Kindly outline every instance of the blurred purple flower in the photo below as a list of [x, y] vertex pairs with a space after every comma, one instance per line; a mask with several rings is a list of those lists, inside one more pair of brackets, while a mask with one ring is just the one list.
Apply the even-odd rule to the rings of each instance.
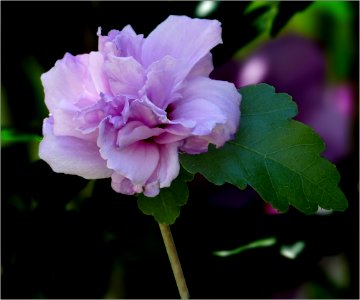
[[136, 34], [129, 24], [122, 31], [111, 30], [107, 36], [102, 36], [99, 29], [99, 52], [74, 56], [67, 53], [63, 59], [56, 62], [55, 66], [41, 77], [45, 92], [45, 101], [50, 113], [50, 117], [44, 120], [43, 130], [44, 138], [40, 146], [40, 157], [48, 163], [54, 171], [81, 176], [90, 179], [111, 177], [113, 190], [126, 194], [143, 193], [148, 196], [157, 196], [161, 187], [168, 187], [179, 172], [178, 150], [193, 154], [207, 151], [209, 142], [219, 147], [234, 136], [239, 124], [240, 115], [239, 106], [241, 97], [232, 83], [209, 79], [209, 74], [213, 70], [212, 57], [209, 51], [221, 41], [221, 25], [217, 20], [191, 19], [185, 16], [170, 16], [153, 31], [147, 38]]
[[350, 147], [350, 134], [352, 123], [353, 103], [351, 87], [347, 84], [331, 86], [326, 82], [326, 70], [325, 55], [315, 43], [303, 37], [292, 35], [288, 35], [266, 43], [255, 51], [243, 61], [232, 60], [216, 70], [211, 74], [212, 78], [227, 80], [234, 83], [237, 87], [264, 82], [275, 86], [277, 91], [289, 93], [298, 105], [299, 112], [296, 119], [310, 125], [325, 141], [326, 149], [323, 155], [332, 161], [336, 161], [348, 154]]
[[[277, 92], [285, 92], [291, 95], [298, 106], [299, 113], [296, 119], [310, 125], [325, 141], [326, 149], [323, 155], [334, 162], [344, 157], [349, 153], [351, 145], [351, 130], [354, 108], [352, 91], [350, 84], [343, 84], [331, 87], [326, 81], [326, 66], [325, 55], [315, 43], [305, 38], [293, 35], [289, 35], [267, 42], [242, 61], [232, 60], [212, 72], [211, 78], [231, 81], [239, 88], [243, 86], [263, 82], [270, 84], [276, 87]], [[225, 190], [217, 195], [216, 199], [211, 200], [218, 205], [238, 208], [255, 199], [253, 195], [244, 191], [233, 192], [230, 198]], [[265, 203], [264, 209], [266, 214], [278, 214], [270, 205]], [[228, 201], [224, 202], [224, 197], [228, 197]]]

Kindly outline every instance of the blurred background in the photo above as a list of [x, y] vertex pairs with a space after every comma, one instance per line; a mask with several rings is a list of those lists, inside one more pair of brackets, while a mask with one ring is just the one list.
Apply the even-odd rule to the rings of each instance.
[[40, 75], [49, 69], [68, 52], [74, 55], [97, 50], [97, 30], [100, 25], [104, 34], [113, 29], [121, 29], [129, 23], [139, 33], [147, 35], [170, 14], [202, 18], [217, 19], [222, 23], [224, 43], [212, 50], [215, 68], [210, 77], [233, 82], [237, 87], [263, 82], [274, 85], [277, 91], [289, 93], [300, 108], [297, 119], [313, 127], [325, 140], [327, 148], [323, 155], [336, 164], [341, 175], [340, 186], [349, 200], [349, 208], [343, 213], [320, 210], [316, 215], [306, 216], [291, 208], [287, 213], [279, 214], [262, 200], [249, 188], [243, 191], [228, 185], [214, 186], [198, 175], [189, 185], [190, 196], [172, 230], [192, 298], [271, 298], [275, 299], [324, 298], [330, 299], [359, 298], [359, 153], [358, 106], [359, 80], [359, 2], [264, 1], [248, 2], [243, 1], [215, 2], [208, 1], [120, 2], [101, 1], [75, 2], [15, 2], [1, 1], [1, 273], [1, 298], [178, 298], [178, 293], [158, 227], [152, 217], [143, 215], [137, 207], [135, 198], [116, 194], [111, 188], [109, 179], [90, 181], [74, 176], [54, 173], [47, 164], [37, 158], [42, 122], [47, 115]]

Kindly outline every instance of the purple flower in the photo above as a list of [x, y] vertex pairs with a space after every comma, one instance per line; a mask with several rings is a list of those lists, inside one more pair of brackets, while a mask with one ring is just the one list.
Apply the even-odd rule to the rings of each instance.
[[99, 29], [99, 51], [75, 56], [67, 53], [62, 60], [57, 61], [54, 67], [41, 77], [45, 92], [45, 101], [50, 113], [50, 117], [44, 120], [43, 131], [44, 138], [40, 145], [40, 157], [48, 163], [55, 172], [79, 175], [88, 179], [112, 177], [112, 188], [117, 192], [126, 194], [143, 193], [148, 196], [156, 196], [161, 188], [170, 186], [172, 180], [178, 176], [179, 170], [178, 151], [194, 154], [207, 151], [210, 142], [220, 148], [225, 142], [233, 137], [239, 125], [240, 113], [239, 108], [241, 97], [232, 83], [210, 79], [209, 74], [213, 70], [212, 57], [209, 51], [221, 41], [221, 25], [217, 20], [191, 19], [185, 16], [170, 16], [153, 31], [147, 38], [136, 34], [129, 24], [121, 31], [111, 30], [107, 36], [102, 36]]

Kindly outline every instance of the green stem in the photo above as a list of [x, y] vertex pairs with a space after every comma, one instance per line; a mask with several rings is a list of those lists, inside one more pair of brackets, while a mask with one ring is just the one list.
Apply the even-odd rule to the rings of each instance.
[[159, 224], [160, 229], [164, 242], [166, 249], [171, 265], [176, 282], [179, 292], [181, 299], [189, 299], [189, 294], [184, 275], [181, 266], [177, 252], [172, 235], [169, 225], [165, 224]]

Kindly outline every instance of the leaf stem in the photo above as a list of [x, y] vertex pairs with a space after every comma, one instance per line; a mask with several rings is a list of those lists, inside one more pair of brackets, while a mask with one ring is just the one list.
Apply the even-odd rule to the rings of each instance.
[[171, 265], [176, 282], [179, 292], [181, 299], [189, 299], [189, 294], [184, 275], [181, 266], [175, 245], [171, 231], [169, 225], [159, 223], [160, 230], [163, 238], [166, 249]]

